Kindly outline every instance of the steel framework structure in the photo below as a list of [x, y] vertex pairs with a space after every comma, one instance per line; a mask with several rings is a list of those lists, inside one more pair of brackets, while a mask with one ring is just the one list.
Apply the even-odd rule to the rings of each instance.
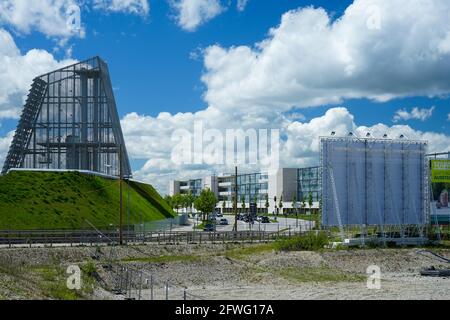
[[426, 156], [427, 142], [402, 139], [397, 140], [350, 137], [321, 137], [321, 156], [323, 196], [323, 226], [339, 226], [342, 234], [344, 226], [378, 226], [382, 230], [388, 226], [405, 226], [409, 225], [422, 226], [426, 224], [429, 216], [429, 209], [428, 166]]
[[[131, 177], [131, 169], [120, 124], [107, 64], [99, 57], [95, 57], [40, 76], [34, 79], [11, 145], [1, 173], [6, 174], [10, 169], [17, 168], [44, 169], [64, 169], [87, 170], [117, 177], [120, 173], [120, 161], [125, 176]], [[122, 157], [118, 156], [122, 149]]]

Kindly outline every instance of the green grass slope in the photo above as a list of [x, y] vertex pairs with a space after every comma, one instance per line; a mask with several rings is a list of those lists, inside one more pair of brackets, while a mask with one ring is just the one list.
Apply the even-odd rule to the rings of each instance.
[[[116, 226], [119, 222], [119, 181], [81, 174], [76, 172], [61, 173], [49, 172], [12, 172], [4, 176], [0, 176], [0, 230], [11, 229], [19, 230], [38, 229], [81, 229], [86, 227], [85, 218], [98, 227]], [[152, 186], [131, 181], [129, 188], [125, 182], [123, 186], [124, 214], [124, 223], [136, 224], [141, 221], [146, 222], [174, 217], [173, 211]], [[130, 218], [127, 218], [128, 202], [129, 206]]]

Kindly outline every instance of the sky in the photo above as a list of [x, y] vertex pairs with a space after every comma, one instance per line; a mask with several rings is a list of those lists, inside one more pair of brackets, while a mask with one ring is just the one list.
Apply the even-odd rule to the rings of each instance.
[[[187, 141], [173, 139], [181, 128], [185, 135], [193, 132], [196, 123], [223, 133], [228, 129], [278, 130], [280, 135], [279, 162], [282, 167], [298, 167], [319, 164], [319, 137], [335, 132], [344, 136], [350, 131], [362, 136], [370, 132], [373, 137], [381, 137], [386, 133], [394, 139], [403, 134], [408, 138], [429, 141], [429, 152], [450, 151], [450, 2], [446, 0], [321, 0], [83, 0], [1, 0], [0, 5], [0, 164], [4, 160], [14, 133], [24, 100], [34, 77], [60, 67], [98, 55], [108, 63], [124, 135], [135, 178], [151, 183], [163, 193], [167, 192], [168, 180], [199, 177], [231, 170], [229, 164], [209, 163], [206, 158], [197, 163], [181, 163], [177, 160], [180, 144]], [[242, 171], [264, 170], [264, 165], [260, 162], [240, 166]]]

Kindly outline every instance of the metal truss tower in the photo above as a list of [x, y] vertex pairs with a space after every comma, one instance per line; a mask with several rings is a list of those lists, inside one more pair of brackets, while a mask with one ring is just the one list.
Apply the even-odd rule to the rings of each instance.
[[[107, 64], [100, 57], [95, 57], [88, 60], [45, 74], [34, 79], [11, 145], [1, 173], [6, 174], [10, 169], [17, 168], [40, 169], [62, 169], [87, 170], [115, 176], [119, 176], [120, 172], [119, 164], [121, 159], [124, 176], [131, 177], [131, 169], [120, 124]], [[122, 157], [118, 156], [122, 149]]]

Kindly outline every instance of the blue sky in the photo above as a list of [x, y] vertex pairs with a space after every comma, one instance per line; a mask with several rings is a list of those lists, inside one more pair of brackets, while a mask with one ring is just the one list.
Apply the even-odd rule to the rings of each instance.
[[[162, 111], [174, 115], [181, 112], [190, 121], [211, 106], [228, 113], [240, 110], [238, 106], [231, 107], [222, 99], [230, 92], [233, 102], [239, 106], [240, 100], [235, 99], [230, 83], [249, 80], [243, 76], [227, 78], [228, 84], [218, 86], [216, 80], [236, 71], [230, 65], [239, 68], [240, 56], [231, 64], [233, 48], [244, 45], [248, 52], [242, 55], [242, 61], [250, 58], [247, 53], [259, 54], [264, 75], [268, 72], [257, 44], [264, 40], [273, 43], [276, 36], [268, 34], [271, 28], [278, 29], [279, 38], [283, 40], [283, 34], [294, 36], [298, 27], [297, 45], [290, 54], [291, 60], [275, 60], [291, 79], [280, 79], [287, 84], [298, 81], [304, 86], [308, 79], [303, 68], [291, 75], [289, 62], [294, 70], [300, 64], [321, 54], [323, 35], [312, 32], [307, 40], [301, 39], [307, 32], [307, 19], [320, 19], [325, 14], [329, 19], [329, 26], [342, 19], [348, 29], [350, 42], [365, 35], [359, 28], [358, 19], [349, 14], [343, 19], [346, 9], [351, 5], [355, 12], [368, 13], [362, 9], [373, 6], [372, 0], [349, 1], [249, 0], [243, 10], [238, 10], [234, 0], [197, 0], [204, 3], [204, 9], [214, 2], [222, 8], [189, 30], [181, 22], [182, 10], [173, 3], [190, 2], [194, 9], [196, 0], [135, 0], [138, 6], [147, 3], [149, 10], [133, 11], [131, 7], [120, 6], [115, 0], [94, 0], [86, 1], [64, 0], [80, 5], [82, 24], [85, 34], [81, 37], [53, 32], [41, 21], [14, 20], [0, 13], [0, 29], [11, 36], [20, 53], [17, 58], [23, 59], [30, 50], [37, 49], [47, 53], [54, 60], [45, 62], [52, 66], [70, 59], [80, 60], [99, 55], [109, 63], [120, 115], [123, 121], [127, 144], [138, 144], [140, 130], [147, 139], [170, 140], [170, 136], [155, 136], [146, 128], [137, 128], [137, 123], [146, 123], [157, 126], [161, 121], [158, 116]], [[450, 131], [448, 90], [443, 83], [450, 83], [450, 75], [433, 77], [435, 70], [450, 70], [448, 53], [441, 50], [441, 59], [428, 69], [422, 64], [414, 75], [414, 61], [405, 67], [406, 72], [394, 70], [400, 64], [387, 55], [400, 52], [394, 45], [376, 60], [370, 60], [376, 55], [362, 39], [347, 51], [357, 63], [355, 68], [367, 69], [368, 62], [386, 67], [385, 74], [376, 75], [371, 83], [371, 73], [361, 76], [368, 83], [360, 87], [357, 80], [346, 83], [348, 79], [336, 80], [320, 87], [324, 82], [318, 69], [308, 70], [322, 93], [303, 101], [303, 95], [276, 87], [274, 98], [260, 93], [271, 89], [244, 87], [244, 95], [254, 102], [247, 107], [244, 103], [240, 108], [271, 122], [269, 117], [276, 117], [270, 127], [287, 125], [277, 117], [288, 117], [291, 113], [301, 114], [297, 119], [299, 130], [307, 130], [307, 124], [316, 119], [324, 119], [327, 111], [345, 107], [345, 121], [353, 119], [355, 127], [372, 127], [380, 123], [394, 130], [412, 130], [415, 139], [425, 133], [438, 133], [439, 141], [436, 151], [449, 146], [444, 140]], [[191, 171], [182, 167], [172, 170], [164, 165], [168, 161], [168, 155], [162, 155], [157, 146], [143, 152], [133, 151], [139, 148], [130, 146], [133, 168], [142, 179], [158, 179], [166, 174], [196, 175], [213, 169], [208, 166]], [[392, 32], [386, 29], [397, 23], [401, 27], [417, 23], [404, 17], [393, 17], [384, 10], [392, 10], [390, 2], [380, 1], [379, 7], [383, 24], [378, 41], [383, 37], [388, 44]], [[26, 93], [27, 85], [4, 89], [3, 96], [9, 97], [2, 108], [20, 107], [20, 101], [10, 97]], [[5, 116], [0, 118], [0, 135], [6, 145], [6, 137], [14, 129], [17, 122], [17, 117]], [[404, 46], [414, 56], [421, 44], [410, 48], [411, 40], [429, 38], [428, 34], [411, 34]], [[257, 110], [267, 110], [262, 96], [281, 105], [275, 116]], [[23, 8], [17, 9], [19, 14], [37, 16], [37, 11], [53, 5], [53, 0], [40, 0], [41, 6], [30, 13]], [[432, 22], [431, 28], [440, 27], [443, 34], [438, 34], [445, 48], [445, 18]], [[319, 47], [310, 54], [304, 54], [300, 50], [307, 41]], [[391, 77], [397, 81], [395, 92], [386, 92], [384, 81], [389, 82]], [[429, 8], [430, 14], [442, 12], [446, 2], [436, 0], [437, 8]], [[282, 19], [291, 9], [296, 11], [290, 15], [294, 22], [280, 25]], [[228, 63], [223, 65], [207, 59], [215, 55]], [[329, 37], [342, 38], [344, 33], [333, 34], [330, 26]], [[434, 85], [420, 84], [421, 71], [425, 80]], [[298, 165], [303, 162], [287, 160], [286, 165]], [[413, 0], [410, 13], [414, 14], [417, 1]], [[322, 99], [323, 103], [310, 102], [312, 98]], [[391, 94], [390, 99], [379, 99], [384, 94]], [[403, 111], [398, 119], [393, 121], [397, 111]], [[281, 50], [289, 50], [289, 44], [284, 43]], [[241, 117], [237, 116], [234, 120], [239, 127]], [[405, 0], [395, 0], [401, 8]], [[23, 1], [6, 0], [13, 5]], [[296, 49], [303, 58], [296, 60]], [[176, 116], [166, 120], [175, 124]], [[328, 96], [328, 88], [337, 92]], [[406, 125], [407, 129], [395, 128], [399, 125]], [[406, 79], [404, 87], [398, 79]], [[333, 78], [334, 73], [322, 75]], [[217, 119], [209, 119], [218, 126]], [[256, 64], [251, 71], [258, 72]], [[242, 123], [243, 128], [249, 127], [247, 123]], [[417, 8], [418, 15], [424, 8]], [[311, 94], [312, 90], [307, 90], [305, 95]], [[321, 59], [329, 59], [326, 54]], [[319, 11], [320, 6], [325, 13]]]

